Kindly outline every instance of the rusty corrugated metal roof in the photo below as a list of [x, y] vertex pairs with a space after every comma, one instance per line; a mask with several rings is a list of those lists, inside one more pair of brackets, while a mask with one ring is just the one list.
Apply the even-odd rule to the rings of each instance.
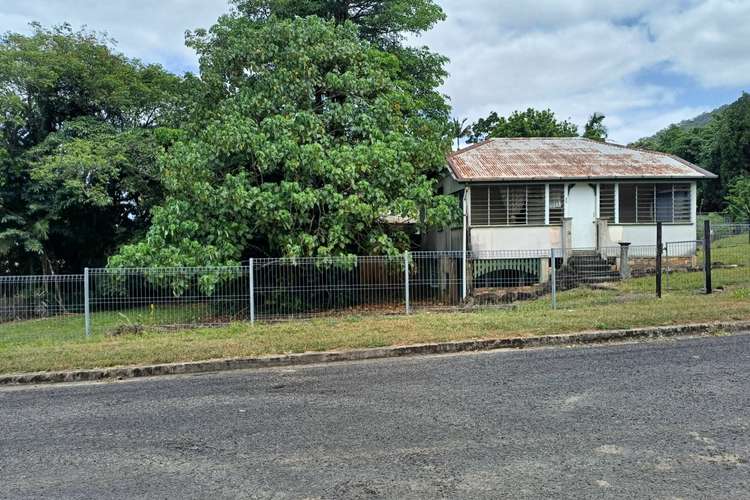
[[578, 137], [566, 138], [494, 138], [457, 151], [448, 156], [447, 160], [453, 176], [459, 181], [589, 179], [685, 178], [690, 179], [715, 178], [715, 175], [680, 158], [663, 153], [635, 149], [615, 144], [595, 141]]

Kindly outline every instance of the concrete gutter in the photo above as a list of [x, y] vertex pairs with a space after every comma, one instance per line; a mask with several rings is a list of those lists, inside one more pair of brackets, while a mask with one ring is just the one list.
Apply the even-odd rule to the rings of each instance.
[[750, 329], [750, 321], [693, 324], [604, 331], [594, 331], [544, 336], [473, 340], [337, 351], [313, 352], [255, 357], [218, 359], [202, 361], [89, 369], [0, 375], [0, 385], [34, 384], [64, 382], [95, 381], [164, 375], [170, 375], [313, 364], [420, 355], [456, 353], [500, 349], [516, 349], [551, 346], [565, 346], [670, 337], [740, 332]]

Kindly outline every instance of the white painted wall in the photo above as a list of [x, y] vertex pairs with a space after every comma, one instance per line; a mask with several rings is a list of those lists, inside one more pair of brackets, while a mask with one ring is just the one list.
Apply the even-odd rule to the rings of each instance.
[[470, 232], [471, 244], [471, 250], [479, 252], [505, 250], [535, 250], [557, 248], [561, 247], [561, 226], [518, 226], [516, 227], [472, 227]]
[[[610, 239], [613, 243], [625, 242], [629, 242], [633, 245], [656, 245], [656, 225], [626, 225], [611, 225], [608, 227]], [[695, 224], [665, 224], [662, 226], [663, 242], [692, 241], [696, 240], [696, 228]]]
[[[512, 250], [537, 250], [561, 247], [561, 226], [532, 226], [530, 227], [474, 227], [470, 230], [471, 250], [481, 252], [485, 251]], [[656, 245], [656, 224], [653, 225], [612, 225], [608, 227], [610, 244], [615, 247], [621, 242], [630, 242], [632, 246]], [[696, 224], [663, 225], [663, 242], [693, 241], [696, 239]], [[691, 248], [685, 245], [678, 248]]]

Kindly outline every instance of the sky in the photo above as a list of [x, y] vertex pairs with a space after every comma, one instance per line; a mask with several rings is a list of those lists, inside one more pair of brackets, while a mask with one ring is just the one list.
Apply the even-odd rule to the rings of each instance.
[[[530, 107], [553, 110], [559, 118], [568, 119], [581, 126], [593, 111], [605, 114], [611, 142], [626, 143], [651, 134], [672, 123], [695, 116], [738, 98], [743, 90], [750, 89], [750, 0], [438, 0], [448, 19], [420, 37], [408, 37], [409, 44], [424, 45], [451, 58], [447, 68], [450, 74], [441, 90], [450, 97], [455, 116], [473, 121], [493, 111], [503, 115]], [[173, 72], [197, 71], [197, 57], [183, 44], [186, 29], [207, 28], [229, 8], [226, 0], [0, 0], [0, 31], [28, 32], [28, 22], [36, 21], [49, 25], [65, 22], [106, 33], [118, 41], [117, 48], [126, 55], [161, 64]]]

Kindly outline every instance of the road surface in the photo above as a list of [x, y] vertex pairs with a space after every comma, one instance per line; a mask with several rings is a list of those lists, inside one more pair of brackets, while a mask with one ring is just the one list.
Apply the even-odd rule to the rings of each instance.
[[434, 356], [100, 383], [0, 389], [0, 497], [5, 498], [380, 498], [749, 498], [750, 486], [750, 334], [733, 336], [666, 340], [643, 343]]

